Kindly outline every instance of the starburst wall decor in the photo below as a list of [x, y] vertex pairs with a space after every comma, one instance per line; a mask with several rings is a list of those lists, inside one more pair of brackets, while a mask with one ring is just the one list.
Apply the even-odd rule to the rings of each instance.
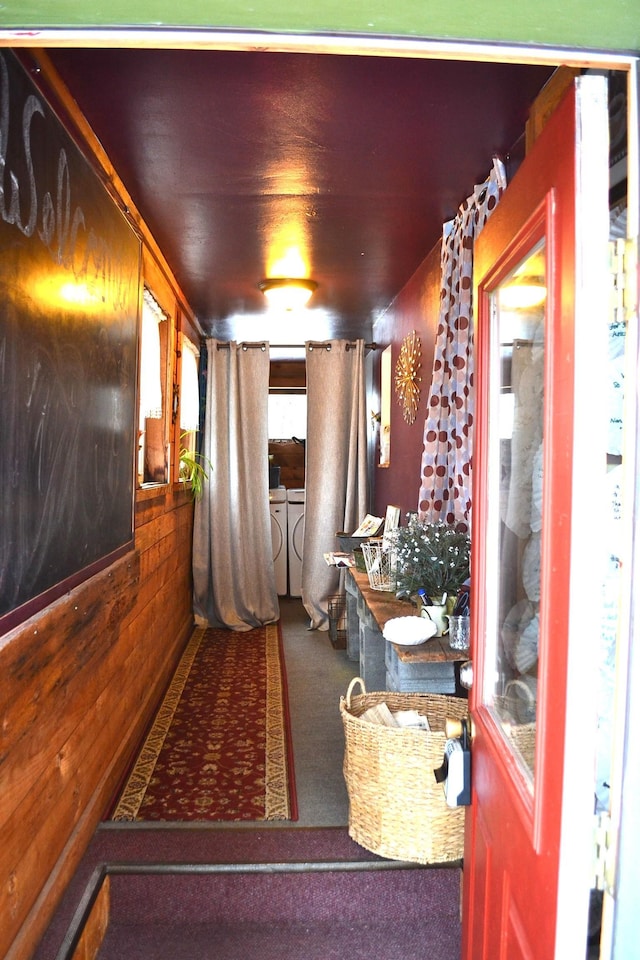
[[395, 387], [397, 399], [403, 410], [403, 416], [406, 422], [410, 424], [415, 421], [420, 393], [420, 382], [419, 369], [421, 365], [421, 346], [420, 339], [414, 330], [404, 337], [396, 366], [395, 377]]

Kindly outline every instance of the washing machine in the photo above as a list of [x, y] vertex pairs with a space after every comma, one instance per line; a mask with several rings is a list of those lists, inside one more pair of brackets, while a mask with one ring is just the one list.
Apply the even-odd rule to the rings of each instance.
[[287, 491], [283, 485], [269, 490], [271, 525], [272, 549], [277, 594], [283, 596], [287, 594], [287, 561], [288, 547], [287, 524]]
[[289, 572], [289, 595], [293, 597], [300, 597], [302, 593], [301, 585], [304, 529], [305, 489], [293, 489], [287, 491], [288, 552]]

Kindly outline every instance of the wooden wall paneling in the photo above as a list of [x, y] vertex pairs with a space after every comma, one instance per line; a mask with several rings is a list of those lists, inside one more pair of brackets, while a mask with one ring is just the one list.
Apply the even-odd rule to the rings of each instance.
[[290, 489], [304, 488], [305, 482], [305, 449], [304, 445], [292, 441], [278, 440], [276, 441], [269, 441], [268, 452], [274, 456], [273, 464], [281, 467], [280, 478], [280, 484]]
[[136, 526], [136, 546], [143, 559], [150, 550], [166, 545], [165, 540], [174, 536], [178, 521], [177, 516], [180, 511], [168, 510], [144, 525]]
[[[1, 687], [0, 698], [6, 705], [3, 721], [3, 743], [1, 766], [3, 784], [2, 827], [4, 839], [0, 856], [0, 863], [9, 883], [0, 886], [0, 914], [17, 922], [31, 906], [32, 879], [53, 866], [77, 816], [78, 790], [72, 783], [75, 770], [86, 761], [81, 742], [103, 682], [100, 668], [113, 646], [109, 625], [116, 611], [121, 614], [135, 597], [134, 585], [137, 577], [137, 558], [128, 557], [70, 593], [70, 604], [56, 603], [38, 619], [39, 629], [32, 625], [3, 649], [0, 664]], [[81, 632], [78, 621], [88, 609], [94, 610], [90, 626]], [[96, 763], [102, 764], [109, 751], [96, 753]], [[92, 731], [86, 750], [94, 749], [95, 736]], [[95, 601], [100, 594], [106, 601], [101, 605]], [[78, 642], [84, 651], [77, 657]], [[42, 843], [37, 839], [41, 833], [46, 837]], [[91, 790], [91, 777], [85, 779]], [[30, 863], [36, 850], [36, 862]], [[95, 648], [95, 657], [88, 653]]]
[[[78, 618], [83, 603], [61, 603], [48, 611], [60, 653], [73, 648], [72, 636], [84, 650], [77, 662], [68, 652], [75, 681], [66, 686], [66, 696], [61, 699], [56, 682], [48, 679], [48, 666], [55, 662], [55, 649], [45, 647], [35, 654], [42, 669], [23, 669], [23, 713], [30, 731], [45, 716], [39, 754], [33, 742], [29, 746], [36, 759], [14, 754], [10, 761], [21, 774], [13, 774], [16, 803], [4, 827], [14, 842], [0, 853], [3, 875], [8, 878], [5, 897], [0, 896], [0, 912], [11, 919], [6, 945], [0, 940], [0, 949], [8, 946], [13, 936], [31, 944], [69, 878], [70, 864], [64, 864], [65, 839], [79, 827], [84, 810], [94, 806], [93, 819], [85, 830], [86, 843], [150, 717], [150, 711], [169, 678], [192, 625], [190, 586], [191, 503], [185, 503], [174, 517], [160, 514], [139, 539], [145, 548], [139, 556], [135, 583], [114, 582], [114, 602], [101, 605], [107, 628], [96, 630], [89, 641]], [[34, 666], [30, 652], [42, 643], [43, 627], [22, 642], [20, 649], [11, 644], [2, 653]], [[57, 873], [61, 881], [39, 906], [37, 880]], [[15, 670], [1, 673], [19, 703]], [[86, 651], [99, 641], [107, 651], [104, 657], [91, 658]], [[74, 731], [64, 742], [48, 728], [51, 723], [57, 732]], [[0, 687], [2, 701], [9, 703], [14, 699], [9, 689]], [[154, 559], [145, 576], [143, 557], [150, 552]], [[6, 734], [3, 740], [3, 774], [7, 771]], [[118, 631], [117, 642], [109, 641], [109, 628]], [[29, 744], [29, 731], [19, 734], [24, 746]], [[15, 730], [16, 722], [11, 718], [4, 731]], [[97, 783], [102, 785], [103, 796], [94, 797]], [[106, 581], [116, 576], [112, 569], [102, 575]], [[82, 855], [83, 843], [78, 841], [76, 856]], [[176, 577], [181, 562], [186, 571]], [[45, 688], [53, 699], [48, 703]]]
[[95, 960], [100, 948], [108, 927], [110, 916], [110, 879], [109, 874], [105, 875], [84, 927], [77, 946], [72, 955], [70, 960]]
[[[87, 711], [86, 724], [78, 729], [55, 758], [55, 767], [50, 774], [33, 784], [33, 788], [20, 806], [14, 810], [7, 826], [8, 841], [2, 853], [2, 861], [7, 863], [11, 883], [0, 890], [0, 907], [3, 917], [10, 917], [16, 928], [12, 929], [6, 923], [2, 934], [16, 935], [23, 924], [31, 925], [32, 911], [37, 908], [40, 891], [33, 883], [33, 878], [55, 876], [65, 854], [67, 845], [81, 827], [86, 811], [97, 808], [85, 843], [89, 838], [104, 807], [106, 797], [95, 788], [102, 783], [105, 768], [112, 769], [105, 762], [113, 753], [129, 718], [123, 716], [124, 708], [114, 709], [113, 692], [109, 691], [101, 696], [93, 708]], [[49, 817], [43, 817], [43, 809], [49, 811]], [[0, 949], [7, 946], [0, 941]], [[28, 834], [28, 844], [23, 843]]]
[[177, 506], [173, 504], [174, 496], [167, 496], [167, 502], [162, 505], [162, 509], [158, 509], [157, 506], [148, 505], [144, 511], [136, 515], [136, 545], [142, 552], [150, 542], [154, 542], [158, 537], [152, 525], [161, 523], [159, 529], [162, 537], [162, 530], [171, 527], [175, 522], [175, 517], [186, 513], [188, 518], [193, 509], [193, 505], [191, 501], [184, 502]]
[[[47, 790], [34, 797], [32, 805], [39, 828], [30, 838], [27, 846], [22, 845], [17, 864], [11, 875], [13, 882], [7, 903], [0, 901], [3, 916], [16, 920], [24, 918], [22, 929], [15, 931], [6, 925], [2, 934], [14, 935], [23, 942], [16, 956], [31, 956], [35, 944], [44, 930], [49, 915], [71, 876], [77, 862], [93, 833], [116, 782], [114, 773], [107, 779], [104, 774], [104, 758], [118, 741], [122, 728], [122, 712], [113, 710], [113, 695], [102, 696], [95, 711], [90, 712], [87, 719], [90, 730], [85, 732], [85, 763], [69, 743], [69, 757], [65, 765], [70, 775], [57, 785], [55, 791]], [[11, 835], [18, 836], [30, 825], [28, 817], [25, 822], [22, 810], [16, 810]], [[73, 824], [69, 838], [58, 852], [62, 825]], [[30, 881], [38, 876], [47, 878], [43, 892], [38, 892]], [[56, 814], [48, 821], [42, 817], [42, 805]], [[33, 905], [27, 902], [26, 893], [37, 893]], [[5, 956], [14, 956], [10, 949]]]
[[81, 719], [85, 689], [80, 676], [85, 667], [97, 672], [99, 661], [107, 656], [111, 643], [110, 622], [121, 620], [134, 603], [139, 571], [139, 557], [133, 553], [69, 593], [70, 602], [59, 602], [49, 607], [45, 613], [9, 636], [9, 641], [0, 652], [0, 703], [4, 704], [2, 716], [2, 751], [0, 759], [3, 787], [3, 803], [0, 807], [0, 826], [13, 796], [19, 792], [18, 784], [27, 783], [42, 774], [44, 762], [38, 759], [42, 751], [49, 751], [64, 742], [73, 726]]
[[[3, 796], [3, 811], [9, 813], [13, 805], [24, 807], [25, 799], [31, 786], [53, 770], [60, 770], [63, 775], [69, 760], [68, 744], [73, 737], [82, 736], [83, 722], [103, 695], [122, 655], [120, 642], [111, 644], [108, 655], [100, 663], [90, 662], [74, 676], [73, 683], [69, 683], [66, 690], [54, 690], [51, 698], [40, 701], [41, 713], [33, 729], [18, 729], [14, 748], [6, 752], [3, 774], [7, 789]], [[54, 762], [53, 769], [50, 762], [53, 757]]]
[[[33, 816], [25, 815], [24, 807], [15, 811], [15, 823], [8, 824], [8, 835], [24, 838], [25, 828], [34, 828], [37, 832], [30, 834], [27, 851], [22, 843], [16, 853], [12, 902], [8, 906], [12, 917], [22, 913], [26, 905], [16, 894], [27, 887], [29, 879], [45, 872], [54, 875], [57, 869], [63, 871], [66, 864], [53, 862], [51, 834], [59, 841], [62, 823], [73, 823], [76, 833], [81, 824], [82, 812], [93, 807], [93, 818], [85, 831], [84, 844], [78, 845], [80, 854], [105, 808], [150, 718], [151, 711], [172, 673], [177, 655], [163, 642], [164, 638], [154, 635], [151, 643], [132, 644], [132, 655], [118, 672], [114, 673], [110, 687], [87, 714], [81, 751], [74, 742], [68, 743], [62, 752], [65, 762], [60, 768], [70, 772], [69, 777], [50, 784], [39, 784], [31, 805]], [[164, 665], [156, 664], [156, 683], [149, 683], [148, 666], [164, 653]], [[55, 811], [58, 828], [42, 818], [42, 806]], [[115, 748], [116, 752], [107, 777], [104, 770], [105, 760]], [[96, 783], [102, 786], [100, 793], [92, 797], [91, 790]], [[59, 892], [63, 890], [70, 875], [63, 875]], [[132, 678], [136, 678], [134, 686], [127, 690], [125, 683]], [[5, 904], [0, 900], [0, 909], [4, 910]], [[116, 697], [120, 705], [115, 707]]]
[[135, 526], [138, 527], [164, 512], [172, 506], [171, 495], [171, 489], [168, 483], [156, 486], [147, 486], [136, 490], [135, 516]]
[[283, 388], [304, 388], [306, 385], [306, 363], [305, 359], [296, 359], [294, 360], [272, 360], [270, 363], [270, 374], [269, 383], [270, 387]]
[[[173, 603], [172, 591], [164, 590], [160, 592], [153, 589], [153, 581], [150, 581], [148, 589], [143, 592], [147, 601], [140, 617], [136, 623], [136, 633], [141, 639], [150, 636], [154, 644], [161, 644], [166, 636], [172, 631], [178, 631], [182, 619], [179, 608]], [[192, 623], [191, 609], [187, 620]]]
[[[181, 630], [185, 619], [192, 622], [191, 603], [191, 591], [184, 588], [189, 581], [191, 565], [191, 549], [190, 524], [178, 522], [173, 518], [163, 518], [162, 522], [152, 524], [152, 538], [147, 547], [141, 550], [140, 577], [136, 607], [135, 630], [141, 638], [151, 629], [155, 638], [158, 634], [158, 624], [155, 620], [155, 605], [165, 605], [161, 614], [160, 631], [163, 635], [168, 632], [167, 621], [178, 611]], [[183, 589], [178, 589], [178, 585], [183, 585]], [[185, 618], [184, 610], [189, 615]]]

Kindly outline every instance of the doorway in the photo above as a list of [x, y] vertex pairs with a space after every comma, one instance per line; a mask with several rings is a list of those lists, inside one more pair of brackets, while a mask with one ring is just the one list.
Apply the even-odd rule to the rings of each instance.
[[[439, 46], [412, 42], [406, 44], [405, 51], [407, 56], [427, 57], [441, 55], [447, 51], [446, 45]], [[558, 53], [548, 52], [543, 54], [538, 51], [531, 53], [531, 62], [560, 62], [565, 56]], [[313, 52], [315, 48], [314, 38], [306, 38], [301, 41], [297, 41], [296, 48], [299, 52]], [[611, 65], [623, 69], [629, 64], [622, 61], [617, 61], [612, 57], [603, 61], [605, 65]], [[212, 47], [226, 43], [223, 36], [212, 35], [211, 40]], [[637, 189], [634, 185], [630, 185], [630, 190], [634, 199], [630, 205], [632, 208], [637, 206]], [[510, 56], [517, 56], [526, 61], [529, 52], [521, 50]], [[386, 56], [385, 45], [381, 42], [377, 55]], [[496, 59], [503, 57], [505, 53], [497, 48], [493, 53]], [[587, 58], [581, 63], [585, 66], [592, 66], [592, 58]], [[351, 52], [359, 54], [357, 43], [351, 48]], [[459, 50], [457, 55], [464, 58], [464, 50]], [[371, 50], [367, 49], [366, 54], [371, 56]], [[581, 62], [579, 56], [573, 59]], [[176, 36], [175, 43], [179, 42]]]

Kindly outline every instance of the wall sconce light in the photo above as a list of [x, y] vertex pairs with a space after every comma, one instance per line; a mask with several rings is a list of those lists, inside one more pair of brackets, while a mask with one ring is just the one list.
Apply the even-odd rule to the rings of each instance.
[[259, 283], [259, 287], [268, 299], [269, 304], [281, 310], [290, 311], [305, 306], [316, 289], [318, 285], [314, 280], [303, 278], [266, 278]]
[[500, 307], [509, 310], [526, 310], [539, 306], [546, 300], [547, 290], [542, 277], [517, 277], [512, 281], [501, 287], [498, 294]]

